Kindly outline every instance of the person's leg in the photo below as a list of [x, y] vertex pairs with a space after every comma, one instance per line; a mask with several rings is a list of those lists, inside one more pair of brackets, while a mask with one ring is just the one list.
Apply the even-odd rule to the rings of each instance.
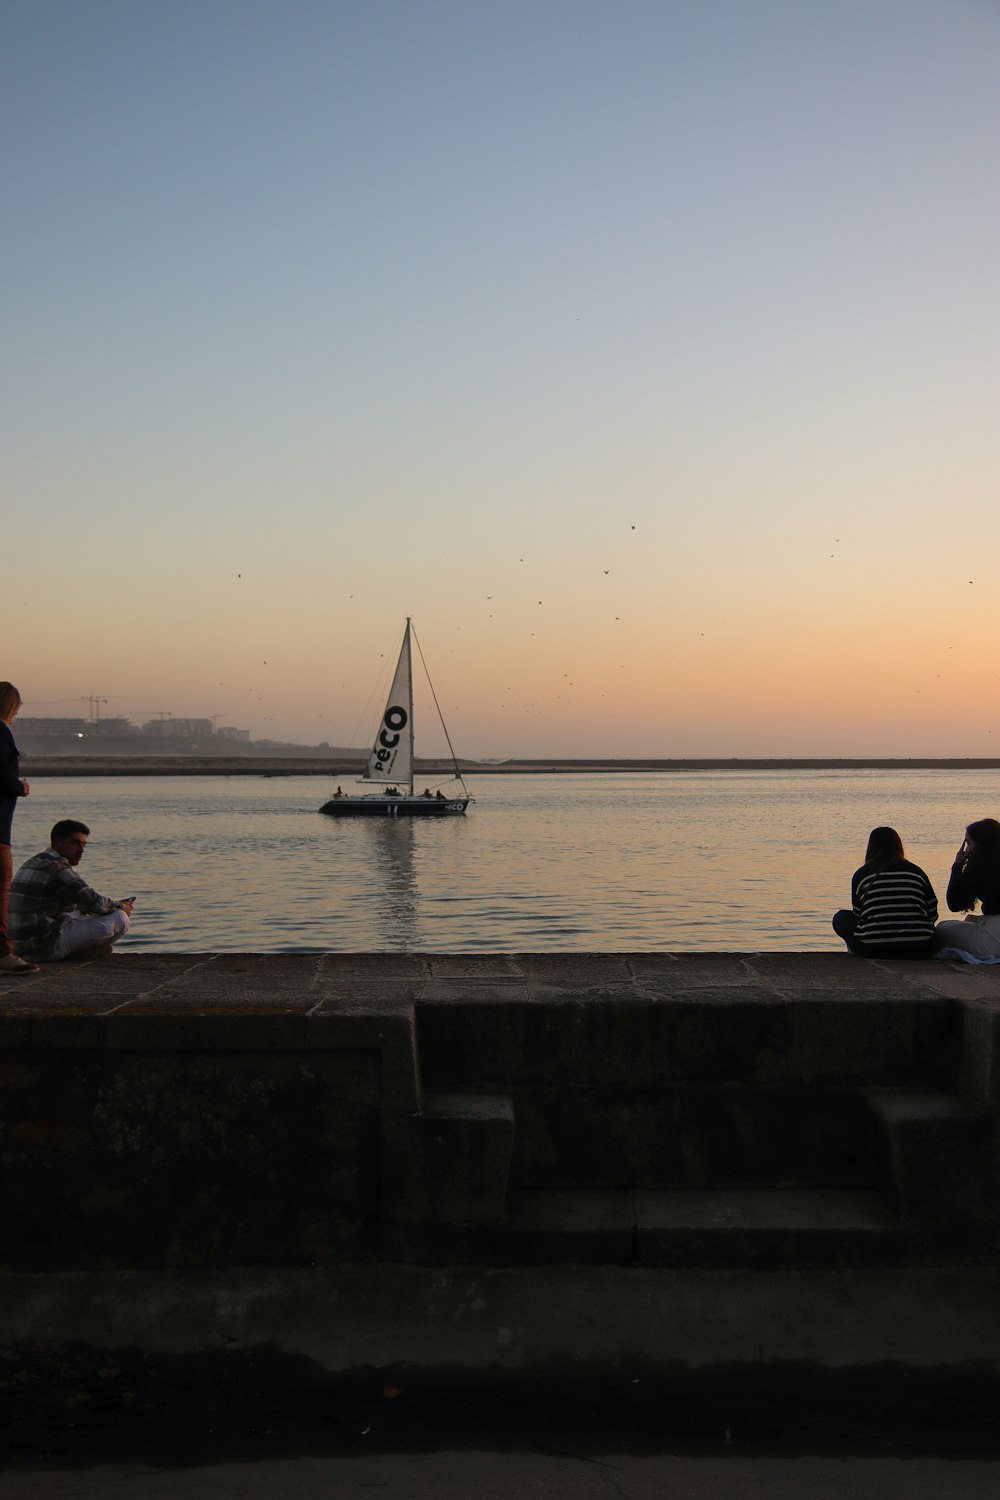
[[0, 843], [0, 971], [4, 976], [30, 974], [36, 972], [38, 967], [35, 963], [18, 957], [14, 952], [10, 941], [8, 929], [9, 895], [13, 871], [12, 852], [9, 844]]
[[936, 934], [942, 947], [960, 949], [981, 958], [1000, 957], [1000, 921], [996, 918], [977, 918], [973, 920], [945, 920], [937, 924]]
[[88, 917], [71, 918], [62, 924], [56, 941], [46, 958], [50, 961], [60, 961], [85, 950], [112, 946], [129, 930], [130, 922], [128, 915], [124, 910], [119, 909], [107, 914]]
[[10, 844], [0, 843], [0, 956], [6, 956], [12, 952], [8, 931], [8, 917], [9, 895], [13, 872], [12, 852]]
[[854, 944], [852, 950], [856, 955], [876, 959], [930, 959], [938, 949], [937, 938], [917, 943], [873, 944]]
[[841, 909], [836, 912], [832, 920], [832, 924], [835, 934], [845, 942], [849, 950], [854, 951], [853, 941], [857, 923], [857, 914], [852, 910]]

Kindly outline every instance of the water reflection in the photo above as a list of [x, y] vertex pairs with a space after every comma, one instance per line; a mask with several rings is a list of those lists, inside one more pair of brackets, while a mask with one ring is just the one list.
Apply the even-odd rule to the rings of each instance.
[[406, 819], [372, 819], [364, 831], [369, 837], [371, 865], [378, 878], [372, 897], [372, 916], [380, 947], [410, 949], [418, 946], [418, 893], [415, 869], [415, 841], [417, 834], [414, 822]]

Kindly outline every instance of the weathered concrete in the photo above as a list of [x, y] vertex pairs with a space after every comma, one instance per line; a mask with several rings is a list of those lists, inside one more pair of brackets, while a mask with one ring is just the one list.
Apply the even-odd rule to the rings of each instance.
[[571, 1380], [620, 1369], [661, 1377], [678, 1371], [757, 1366], [859, 1368], [887, 1365], [934, 1370], [976, 1367], [1000, 1374], [1000, 1270], [995, 1267], [874, 1268], [865, 1270], [758, 1271], [569, 1266], [432, 1268], [381, 1264], [321, 1267], [310, 1270], [251, 1268], [173, 1277], [148, 1272], [0, 1273], [0, 1318], [6, 1344], [26, 1344], [57, 1328], [62, 1342], [116, 1350], [134, 1346], [167, 1354], [258, 1348], [308, 1358], [320, 1373], [351, 1374], [363, 1370], [477, 1372], [498, 1376], [527, 1370]]
[[667, 1496], [683, 1496], [687, 1500], [731, 1500], [735, 1494], [750, 1500], [800, 1500], [811, 1495], [833, 1500], [994, 1500], [1000, 1487], [1000, 1464], [988, 1459], [828, 1456], [809, 1457], [679, 1456], [671, 1452], [653, 1456], [611, 1451], [594, 1455], [577, 1445], [551, 1449], [421, 1452], [279, 1459], [268, 1457], [173, 1468], [152, 1467], [148, 1462], [101, 1466], [79, 1473], [52, 1468], [6, 1476], [4, 1500], [213, 1500], [231, 1496], [246, 1500], [323, 1500], [334, 1495], [340, 1500], [376, 1495], [383, 1500], [505, 1500], [609, 1500], [663, 1500]]
[[1000, 1313], [997, 1152], [1000, 974], [933, 963], [867, 963], [844, 955], [146, 955], [122, 953], [109, 963], [52, 966], [33, 978], [0, 983], [0, 1314], [6, 1343], [45, 1341], [176, 1350], [271, 1347], [309, 1359], [323, 1372], [377, 1368], [578, 1371], [630, 1362], [662, 1372], [739, 1363], [999, 1367]]

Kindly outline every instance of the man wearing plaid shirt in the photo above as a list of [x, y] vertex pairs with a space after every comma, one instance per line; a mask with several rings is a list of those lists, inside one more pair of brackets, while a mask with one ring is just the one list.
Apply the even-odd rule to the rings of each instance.
[[51, 847], [25, 862], [11, 880], [9, 926], [12, 947], [23, 956], [40, 961], [58, 961], [72, 956], [94, 958], [110, 956], [113, 944], [129, 930], [133, 898], [116, 901], [91, 889], [75, 871], [85, 850], [90, 830], [82, 823], [69, 819], [58, 822], [51, 831]]

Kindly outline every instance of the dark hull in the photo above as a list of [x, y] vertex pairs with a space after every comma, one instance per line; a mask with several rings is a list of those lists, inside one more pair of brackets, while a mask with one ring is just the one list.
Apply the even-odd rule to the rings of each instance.
[[393, 797], [375, 794], [360, 796], [345, 796], [332, 798], [318, 809], [321, 813], [333, 816], [440, 817], [465, 813], [470, 798], [464, 797], [444, 799], [403, 796]]

